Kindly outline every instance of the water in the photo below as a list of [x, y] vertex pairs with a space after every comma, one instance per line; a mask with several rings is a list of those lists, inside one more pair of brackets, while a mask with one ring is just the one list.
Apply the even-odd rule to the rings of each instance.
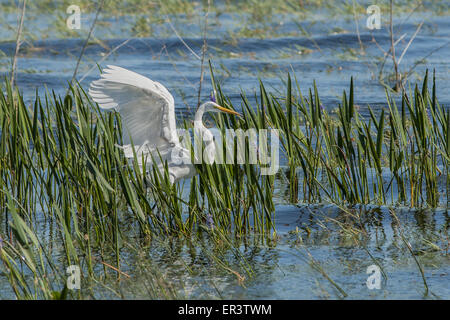
[[[278, 239], [276, 244], [272, 247], [254, 245], [241, 246], [239, 250], [253, 270], [252, 277], [244, 281], [245, 288], [239, 285], [237, 277], [233, 274], [218, 270], [205, 257], [192, 255], [187, 245], [175, 255], [148, 252], [148, 256], [158, 259], [159, 265], [171, 281], [183, 283], [185, 293], [194, 298], [287, 299], [342, 298], [342, 294], [324, 278], [322, 274], [313, 268], [308, 253], [322, 266], [327, 275], [343, 289], [350, 299], [423, 299], [425, 290], [422, 279], [418, 268], [399, 235], [399, 228], [392, 220], [386, 208], [373, 208], [370, 216], [362, 223], [368, 237], [358, 245], [339, 227], [328, 219], [332, 217], [343, 222], [343, 218], [333, 207], [301, 208], [286, 206], [277, 206], [278, 217], [277, 221]], [[431, 211], [415, 212], [398, 210], [397, 214], [401, 222], [401, 227], [425, 271], [426, 280], [431, 292], [426, 298], [448, 298], [450, 293], [448, 282], [450, 278], [450, 269], [448, 255], [427, 245], [427, 240], [448, 248], [448, 240], [444, 236], [448, 227], [449, 217], [445, 211]], [[374, 263], [368, 254], [366, 249], [380, 262], [388, 278], [382, 281], [381, 290], [369, 290], [366, 283], [368, 277], [367, 268]], [[140, 281], [123, 284], [123, 290], [133, 297], [142, 288], [145, 278]], [[231, 249], [225, 256], [233, 270], [241, 272], [242, 267]], [[193, 276], [185, 269], [184, 263], [194, 270]], [[291, 232], [299, 227], [299, 233]], [[143, 299], [146, 295], [137, 295]]]
[[[362, 221], [353, 221], [333, 206], [300, 207], [284, 205], [285, 201], [281, 191], [277, 198], [276, 219], [277, 241], [268, 245], [251, 238], [246, 245], [219, 249], [205, 240], [203, 251], [198, 248], [199, 243], [174, 243], [170, 240], [134, 250], [124, 247], [122, 253], [126, 258], [121, 269], [132, 277], [118, 283], [106, 281], [118, 291], [118, 296], [102, 286], [95, 286], [94, 298], [148, 298], [152, 280], [148, 272], [158, 270], [180, 297], [195, 298], [291, 299], [342, 298], [342, 294], [311, 263], [309, 253], [329, 277], [344, 290], [350, 299], [393, 299], [450, 298], [450, 270], [448, 230], [449, 216], [445, 209], [418, 211], [396, 210], [403, 231], [424, 271], [430, 292], [426, 297], [422, 278], [416, 263], [401, 237], [399, 227], [393, 220], [387, 207], [364, 209]], [[356, 101], [364, 115], [369, 104], [378, 111], [386, 104], [384, 89], [378, 82], [377, 77], [384, 50], [389, 50], [390, 41], [385, 17], [380, 30], [369, 31], [365, 27], [365, 17], [358, 20], [361, 40], [366, 54], [361, 55], [353, 17], [334, 15], [320, 11], [300, 21], [292, 14], [273, 15], [260, 38], [255, 32], [249, 37], [240, 36], [246, 14], [226, 13], [211, 16], [207, 37], [208, 51], [207, 58], [211, 59], [225, 94], [239, 105], [241, 90], [249, 96], [257, 92], [259, 77], [274, 94], [282, 95], [287, 72], [296, 77], [304, 94], [316, 82], [324, 106], [332, 110], [340, 101], [343, 90], [348, 90], [350, 77], [354, 76]], [[190, 117], [196, 108], [201, 63], [170, 29], [167, 23], [153, 25], [153, 37], [131, 39], [99, 65], [113, 64], [133, 70], [164, 84], [175, 97], [177, 120]], [[17, 84], [29, 102], [37, 89], [42, 93], [45, 87], [63, 95], [71, 78], [83, 42], [74, 32], [64, 39], [52, 26], [58, 15], [42, 14], [32, 16], [27, 25], [34, 41], [24, 43], [18, 62]], [[410, 77], [411, 82], [422, 80], [425, 69], [436, 70], [437, 95], [441, 104], [448, 106], [450, 102], [449, 78], [450, 56], [450, 18], [426, 12], [401, 15], [394, 20], [396, 35], [406, 35], [396, 48], [399, 56], [408, 43], [420, 22], [425, 21], [421, 31], [410, 46], [399, 67], [404, 72], [426, 57], [424, 62], [416, 66]], [[136, 17], [124, 16], [116, 19], [105, 16], [102, 20], [110, 24], [96, 28], [94, 35], [103, 42], [88, 45], [78, 76], [85, 87], [100, 75], [96, 68], [87, 74], [110, 50], [124, 43], [130, 36], [129, 28], [136, 21]], [[200, 54], [203, 41], [198, 21], [179, 14], [171, 17], [175, 26], [191, 49]], [[374, 263], [368, 252], [378, 260], [387, 276], [380, 290], [369, 290], [366, 284], [368, 267]], [[14, 42], [0, 42], [0, 49], [5, 55], [0, 61], [0, 72], [3, 77], [8, 74]], [[230, 270], [218, 267], [207, 253], [217, 249]], [[13, 297], [5, 276], [0, 273], [0, 297]], [[208, 71], [203, 84], [202, 99], [208, 99], [211, 89]], [[47, 227], [42, 228], [42, 235], [56, 246], [54, 250], [58, 255], [58, 246]], [[0, 33], [3, 39], [14, 39], [14, 32], [2, 26]], [[4, 13], [2, 18], [11, 25], [15, 24], [16, 14]], [[87, 27], [94, 17], [87, 14], [82, 24]], [[247, 23], [249, 29], [261, 27], [261, 23]], [[388, 61], [383, 70], [391, 72], [392, 64]], [[239, 277], [231, 269], [246, 278], [239, 284]], [[351, 236], [351, 229], [357, 235], [358, 243]], [[345, 224], [345, 230], [330, 218]], [[305, 36], [301, 29], [305, 29], [310, 36]], [[371, 40], [373, 34], [379, 46]], [[252, 270], [246, 273], [246, 265]]]
[[[297, 78], [304, 94], [316, 82], [324, 106], [333, 110], [341, 100], [343, 90], [349, 90], [350, 76], [354, 76], [356, 101], [364, 112], [369, 104], [376, 109], [385, 105], [384, 87], [378, 84], [378, 75], [384, 54], [390, 47], [388, 24], [383, 20], [382, 29], [370, 31], [365, 26], [366, 18], [361, 17], [358, 23], [361, 41], [365, 48], [364, 55], [359, 55], [360, 46], [352, 16], [330, 16], [324, 12], [300, 21], [294, 14], [273, 15], [267, 30], [263, 39], [238, 37], [242, 28], [242, 15], [224, 13], [219, 16], [211, 16], [207, 37], [208, 51], [207, 59], [211, 59], [216, 70], [216, 74], [226, 94], [239, 103], [241, 89], [250, 97], [258, 88], [258, 78], [275, 92], [284, 88], [287, 71]], [[111, 25], [96, 28], [93, 36], [103, 40], [100, 44], [89, 44], [77, 77], [85, 87], [100, 74], [94, 63], [100, 62], [101, 66], [112, 64], [133, 70], [160, 82], [174, 95], [179, 119], [188, 115], [197, 105], [198, 86], [200, 75], [200, 62], [170, 29], [167, 23], [155, 26], [154, 37], [131, 39], [101, 63], [103, 57], [130, 38], [123, 30], [132, 24], [133, 18], [121, 17], [117, 19], [105, 18]], [[68, 83], [71, 79], [84, 39], [77, 39], [76, 35], [82, 31], [73, 31], [70, 38], [62, 38], [51, 26], [55, 17], [49, 14], [35, 17], [31, 22], [30, 32], [35, 32], [36, 41], [25, 43], [18, 64], [18, 85], [30, 99], [37, 88], [42, 91], [45, 86], [59, 94], [64, 94]], [[435, 70], [440, 104], [449, 105], [450, 93], [446, 89], [449, 83], [450, 49], [450, 25], [448, 16], [437, 16], [425, 13], [403, 14], [394, 20], [395, 32], [399, 37], [405, 35], [396, 48], [398, 59], [416, 30], [418, 23], [425, 23], [402, 59], [399, 67], [402, 72], [409, 71], [418, 61], [425, 60], [413, 69], [409, 78], [411, 82], [421, 81], [426, 69]], [[171, 18], [188, 46], [199, 55], [203, 44], [199, 23], [179, 16]], [[15, 42], [2, 42], [0, 49], [7, 57], [11, 56], [15, 47]], [[207, 99], [211, 89], [208, 69], [203, 85], [202, 100]], [[10, 69], [10, 59], [0, 59], [0, 73], [3, 77]], [[388, 60], [383, 69], [388, 76], [393, 70], [392, 63]], [[13, 38], [14, 32], [4, 29], [0, 33], [6, 39]], [[13, 26], [16, 14], [7, 14], [6, 19]], [[93, 17], [88, 14], [83, 25], [87, 29]], [[248, 22], [248, 28], [258, 28], [261, 24]], [[45, 40], [41, 40], [44, 33], [33, 30], [45, 30]], [[304, 29], [310, 36], [302, 34]], [[379, 45], [372, 42], [373, 37]]]
[[[121, 249], [121, 270], [131, 277], [122, 276], [119, 283], [114, 272], [109, 269], [109, 279], [100, 278], [104, 266], [98, 263], [94, 273], [101, 284], [83, 279], [81, 286], [84, 297], [88, 299], [119, 298], [133, 299], [160, 298], [165, 296], [152, 290], [163, 286], [167, 291], [175, 291], [178, 298], [213, 299], [340, 299], [345, 297], [314, 266], [319, 264], [326, 275], [345, 292], [347, 299], [448, 299], [450, 292], [448, 284], [450, 279], [448, 228], [450, 218], [446, 210], [429, 210], [413, 211], [405, 208], [395, 210], [401, 225], [395, 222], [387, 207], [372, 207], [356, 208], [351, 214], [359, 214], [362, 219], [353, 219], [332, 206], [297, 206], [277, 205], [277, 241], [264, 243], [252, 236], [237, 242], [237, 246], [214, 242], [205, 234], [203, 240], [188, 241], [170, 238], [155, 239], [149, 244], [139, 237], [126, 239]], [[56, 261], [65, 260], [65, 253], [60, 241], [58, 229], [44, 221], [38, 230], [41, 240], [48, 243], [48, 251]], [[387, 278], [381, 278], [381, 289], [369, 289], [366, 284], [368, 277], [367, 268], [373, 264], [376, 258]], [[416, 262], [401, 237], [402, 232], [424, 271], [429, 291], [426, 296], [422, 277]], [[14, 298], [4, 275], [0, 274], [0, 298]], [[114, 266], [114, 255], [103, 252], [104, 261]], [[120, 226], [123, 231], [130, 230], [130, 224], [124, 223]], [[94, 260], [99, 259], [100, 253], [93, 249], [92, 255]], [[85, 259], [81, 256], [81, 267], [85, 268]], [[241, 284], [238, 276], [244, 277]]]

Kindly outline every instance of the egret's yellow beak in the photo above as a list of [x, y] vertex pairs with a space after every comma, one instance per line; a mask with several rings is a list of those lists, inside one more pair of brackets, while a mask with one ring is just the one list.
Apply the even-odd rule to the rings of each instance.
[[217, 109], [225, 113], [227, 113], [231, 114], [241, 117], [243, 116], [239, 113], [233, 110], [225, 108], [226, 107], [216, 106]]

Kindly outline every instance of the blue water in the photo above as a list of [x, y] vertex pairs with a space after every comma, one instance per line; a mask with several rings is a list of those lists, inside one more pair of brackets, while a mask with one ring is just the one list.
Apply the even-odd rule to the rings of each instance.
[[[207, 36], [206, 74], [202, 92], [202, 100], [208, 99], [211, 89], [207, 59], [211, 59], [218, 78], [226, 94], [239, 104], [241, 89], [249, 96], [258, 89], [258, 79], [262, 80], [271, 91], [283, 93], [288, 72], [297, 79], [304, 94], [316, 81], [323, 104], [331, 110], [340, 102], [343, 90], [349, 90], [350, 76], [354, 76], [356, 99], [364, 114], [368, 104], [375, 108], [385, 105], [385, 88], [378, 83], [378, 74], [384, 53], [391, 47], [388, 26], [385, 22], [380, 29], [371, 31], [365, 27], [365, 16], [358, 21], [361, 42], [365, 48], [363, 56], [359, 54], [360, 46], [352, 17], [328, 17], [324, 14], [315, 16], [316, 20], [297, 21], [294, 15], [272, 16], [272, 24], [283, 23], [269, 38], [234, 38], [242, 18], [234, 14], [224, 14], [217, 17], [210, 17], [211, 24]], [[119, 28], [112, 27], [131, 24], [132, 17], [121, 17], [117, 20], [107, 17], [111, 24], [108, 28], [99, 26], [94, 32], [95, 37], [101, 39], [101, 44], [93, 43], [87, 47], [77, 78], [84, 78], [82, 85], [86, 87], [100, 75], [96, 65], [104, 55], [124, 42], [131, 39], [99, 65], [114, 64], [140, 73], [164, 84], [174, 96], [179, 116], [185, 115], [184, 110], [196, 109], [201, 63], [173, 32], [167, 35], [168, 24], [156, 25], [155, 37], [134, 39], [123, 31], [127, 27]], [[42, 91], [44, 87], [63, 95], [74, 71], [78, 57], [85, 40], [76, 38], [77, 34], [86, 34], [92, 16], [83, 24], [84, 29], [71, 31], [71, 38], [62, 38], [48, 26], [53, 15], [35, 17], [30, 23], [37, 26], [31, 30], [46, 30], [45, 37], [37, 31], [36, 39], [23, 44], [18, 63], [18, 85], [26, 96], [33, 97], [36, 88]], [[413, 70], [408, 78], [413, 86], [416, 81], [421, 81], [426, 69], [435, 70], [440, 104], [448, 105], [450, 101], [449, 85], [450, 47], [450, 24], [448, 16], [435, 16], [425, 13], [399, 17], [394, 20], [396, 38], [404, 36], [396, 48], [397, 60], [416, 30], [418, 23], [425, 23], [400, 62], [400, 72], [409, 71], [417, 62], [422, 61]], [[179, 22], [174, 24], [188, 46], [200, 56], [203, 40], [199, 23], [188, 23], [178, 16]], [[10, 58], [15, 48], [15, 41], [0, 42], [0, 50], [5, 56], [0, 62], [0, 75], [6, 76], [10, 69]], [[5, 39], [13, 38], [14, 32], [3, 29], [0, 33]], [[394, 70], [389, 58], [384, 67], [386, 75]], [[10, 14], [6, 16], [11, 25], [15, 24], [16, 15]], [[297, 24], [307, 31], [310, 36], [304, 36]], [[165, 32], [157, 30], [164, 27]]]

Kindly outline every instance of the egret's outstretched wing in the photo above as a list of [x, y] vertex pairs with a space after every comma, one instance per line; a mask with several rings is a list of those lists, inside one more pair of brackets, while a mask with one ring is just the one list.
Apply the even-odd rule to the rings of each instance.
[[174, 104], [174, 99], [167, 89], [159, 83], [136, 73], [120, 67], [114, 66], [109, 66], [103, 70], [101, 79], [92, 82], [89, 91], [90, 96], [104, 109], [115, 109], [120, 112], [123, 125], [123, 136], [125, 151], [126, 155], [132, 157], [133, 155], [130, 145], [130, 136], [135, 147], [135, 151], [150, 152], [154, 152], [157, 148], [160, 153], [165, 153], [175, 146], [179, 145], [179, 140], [176, 131]]

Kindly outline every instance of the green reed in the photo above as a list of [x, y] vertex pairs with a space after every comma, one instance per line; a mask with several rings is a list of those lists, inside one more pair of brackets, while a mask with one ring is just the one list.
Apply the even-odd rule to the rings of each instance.
[[[44, 103], [38, 95], [32, 105], [26, 106], [21, 95], [15, 91], [5, 82], [3, 92], [0, 96], [0, 191], [0, 213], [3, 223], [1, 237], [9, 245], [2, 248], [2, 259], [11, 276], [10, 281], [18, 297], [26, 298], [37, 297], [46, 298], [53, 297], [54, 290], [42, 279], [47, 279], [45, 270], [41, 270], [37, 266], [53, 265], [53, 258], [42, 253], [47, 251], [46, 246], [32, 240], [38, 238], [37, 225], [43, 219], [56, 224], [68, 265], [80, 263], [80, 255], [84, 256], [88, 275], [94, 277], [95, 260], [94, 253], [99, 251], [103, 262], [103, 251], [111, 252], [115, 257], [113, 264], [120, 272], [121, 259], [120, 249], [125, 237], [119, 226], [127, 219], [133, 221], [135, 233], [140, 237], [149, 239], [159, 235], [190, 235], [204, 232], [207, 215], [212, 217], [214, 231], [219, 233], [242, 235], [251, 231], [268, 237], [273, 226], [273, 213], [272, 196], [273, 178], [260, 178], [257, 165], [198, 165], [199, 175], [190, 182], [191, 186], [188, 197], [184, 197], [182, 185], [170, 185], [167, 174], [162, 175], [156, 170], [147, 171], [138, 166], [136, 161], [128, 161], [116, 144], [121, 144], [122, 129], [119, 114], [101, 112], [97, 106], [91, 104], [82, 89], [71, 88], [70, 94], [63, 98], [47, 94]], [[38, 281], [44, 281], [40, 288], [30, 289], [17, 265], [24, 258], [28, 274]], [[228, 119], [222, 117], [215, 120], [223, 124], [229, 124]]]
[[[403, 205], [413, 207], [435, 207], [447, 204], [449, 180], [448, 176], [449, 162], [449, 111], [439, 104], [436, 97], [436, 88], [434, 76], [431, 94], [428, 88], [428, 71], [420, 90], [417, 84], [413, 92], [403, 94], [400, 109], [387, 92], [387, 108], [383, 108], [377, 116], [369, 106], [369, 117], [365, 118], [356, 109], [354, 99], [354, 85], [351, 79], [349, 93], [345, 92], [334, 116], [322, 107], [316, 85], [307, 97], [303, 96], [297, 81], [297, 91], [294, 95], [289, 76], [287, 84], [286, 105], [283, 109], [282, 99], [273, 95], [268, 95], [261, 84], [261, 106], [255, 106], [265, 111], [266, 124], [282, 130], [282, 144], [288, 160], [287, 177], [290, 183], [290, 202], [296, 203], [297, 197], [303, 196], [302, 201], [308, 203], [325, 201], [349, 205], [369, 203]], [[447, 186], [443, 193], [439, 189], [443, 183]], [[301, 173], [301, 179], [295, 173], [298, 169]]]

